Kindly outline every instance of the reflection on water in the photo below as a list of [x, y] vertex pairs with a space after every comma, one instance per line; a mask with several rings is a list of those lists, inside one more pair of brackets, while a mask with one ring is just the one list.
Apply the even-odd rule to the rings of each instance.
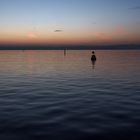
[[92, 68], [95, 69], [95, 65], [96, 61], [91, 61], [92, 65]]
[[34, 139], [51, 140], [62, 139], [60, 140], [97, 139], [110, 139], [114, 140], [127, 139], [131, 138], [136, 140], [140, 139], [140, 85], [140, 64], [139, 66], [140, 58], [140, 51], [96, 51], [97, 62], [91, 62], [91, 51], [77, 51], [63, 50], [61, 51], [0, 51], [0, 139], [5, 140], [29, 140]]
[[[90, 57], [89, 52], [80, 51], [82, 52], [80, 53], [76, 51], [67, 51], [67, 56], [65, 51], [65, 58], [63, 52], [63, 51], [20, 51], [1, 51], [0, 58], [0, 65], [3, 67], [0, 67], [0, 72], [6, 73], [7, 70], [9, 71], [14, 74], [25, 74], [29, 73], [40, 74], [48, 74], [46, 75], [53, 73], [55, 74], [60, 73], [68, 73], [73, 71], [77, 71], [77, 73], [82, 70], [86, 70], [86, 66], [87, 64], [90, 65], [89, 63], [90, 61]], [[84, 58], [82, 57], [85, 56]]]
[[64, 51], [64, 56], [66, 56], [66, 48]]

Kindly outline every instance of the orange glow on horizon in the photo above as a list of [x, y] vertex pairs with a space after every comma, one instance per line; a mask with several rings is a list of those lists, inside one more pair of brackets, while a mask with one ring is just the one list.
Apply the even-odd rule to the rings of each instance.
[[71, 31], [67, 32], [62, 32], [58, 33], [54, 32], [31, 32], [22, 32], [16, 33], [18, 32], [12, 33], [6, 33], [4, 34], [0, 33], [0, 44], [19, 44], [24, 45], [28, 44], [35, 45], [33, 44], [44, 45], [75, 45], [73, 44], [78, 45], [85, 44], [90, 45], [94, 45], [113, 44], [126, 44], [131, 43], [140, 44], [140, 40], [138, 35], [136, 34], [132, 34], [128, 33], [125, 29], [121, 28], [112, 31], [104, 32], [90, 32], [88, 31], [84, 32], [80, 31], [76, 32], [77, 33]]

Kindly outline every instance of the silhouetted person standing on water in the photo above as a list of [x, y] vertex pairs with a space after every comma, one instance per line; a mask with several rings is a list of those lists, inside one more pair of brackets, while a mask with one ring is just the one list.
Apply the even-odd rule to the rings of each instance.
[[96, 58], [95, 53], [96, 52], [92, 51], [92, 55], [91, 59], [92, 61], [96, 61]]

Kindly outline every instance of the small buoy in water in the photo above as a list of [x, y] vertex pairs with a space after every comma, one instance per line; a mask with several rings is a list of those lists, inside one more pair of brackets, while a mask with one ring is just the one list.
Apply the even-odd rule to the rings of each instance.
[[93, 50], [92, 53], [91, 59], [92, 61], [96, 61], [96, 59], [95, 52]]

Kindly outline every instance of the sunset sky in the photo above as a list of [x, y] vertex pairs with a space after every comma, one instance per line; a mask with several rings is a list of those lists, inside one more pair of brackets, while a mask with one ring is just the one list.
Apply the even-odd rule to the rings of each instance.
[[57, 44], [66, 44], [70, 45], [77, 44], [94, 45], [111, 44], [140, 44], [140, 0], [0, 0], [0, 44]]

